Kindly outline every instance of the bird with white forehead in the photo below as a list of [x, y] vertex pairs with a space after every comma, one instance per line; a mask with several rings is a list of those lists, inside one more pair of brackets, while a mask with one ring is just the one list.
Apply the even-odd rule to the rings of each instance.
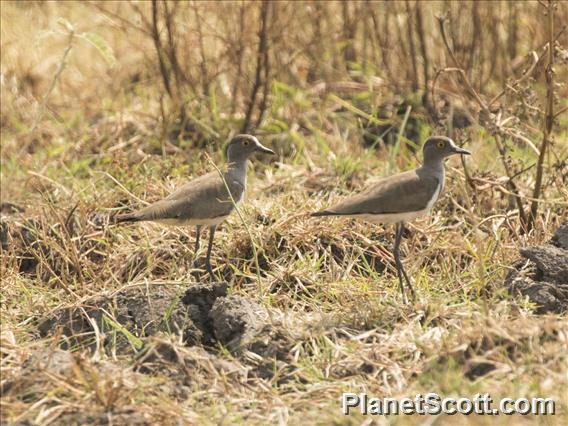
[[387, 224], [396, 223], [396, 228], [394, 250], [394, 254], [400, 290], [403, 302], [407, 303], [404, 287], [403, 278], [407, 285], [414, 300], [415, 292], [400, 260], [400, 245], [405, 223], [428, 213], [439, 197], [444, 187], [445, 176], [444, 165], [444, 159], [454, 154], [470, 155], [470, 152], [457, 146], [452, 139], [444, 136], [434, 136], [427, 139], [423, 148], [424, 164], [414, 170], [387, 177], [376, 182], [373, 186], [358, 194], [348, 198], [334, 206], [319, 212], [313, 213], [312, 216], [347, 216]]
[[247, 176], [246, 169], [246, 161], [253, 154], [258, 152], [275, 155], [272, 150], [262, 145], [256, 137], [248, 134], [239, 134], [232, 139], [227, 147], [228, 166], [224, 172], [214, 171], [194, 179], [182, 186], [167, 197], [135, 212], [117, 216], [116, 223], [148, 221], [177, 226], [196, 226], [195, 257], [199, 249], [201, 231], [203, 226], [209, 226], [209, 240], [205, 263], [206, 268], [213, 280], [214, 276], [210, 261], [214, 236], [217, 226], [221, 223], [233, 212], [235, 205], [241, 201], [245, 193]]

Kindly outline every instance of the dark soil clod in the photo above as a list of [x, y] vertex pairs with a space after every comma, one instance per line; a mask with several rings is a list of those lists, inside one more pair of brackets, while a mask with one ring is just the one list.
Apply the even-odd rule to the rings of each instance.
[[464, 374], [468, 379], [473, 380], [479, 377], [485, 376], [487, 374], [496, 369], [495, 364], [488, 362], [466, 362], [463, 370]]
[[247, 337], [252, 335], [260, 329], [263, 324], [261, 314], [264, 310], [257, 304], [241, 296], [230, 296], [217, 299], [209, 313], [209, 317], [213, 324], [214, 333], [217, 340], [232, 350], [239, 348], [245, 342]]
[[521, 249], [520, 252], [522, 256], [530, 260], [536, 264], [539, 275], [538, 280], [568, 284], [568, 251], [548, 244], [549, 245], [533, 246]]
[[194, 327], [201, 333], [201, 338], [194, 343], [212, 344], [215, 340], [215, 333], [209, 315], [214, 304], [217, 299], [226, 297], [228, 285], [227, 282], [217, 282], [213, 283], [204, 283], [188, 288], [180, 301], [189, 309], [190, 317]]
[[531, 262], [519, 261], [514, 264], [513, 269], [506, 277], [505, 285], [512, 294], [519, 294], [527, 298], [537, 305], [537, 313], [553, 312], [558, 313], [568, 311], [568, 222], [564, 222], [555, 233], [550, 243], [538, 246], [531, 246], [520, 250], [521, 255]]

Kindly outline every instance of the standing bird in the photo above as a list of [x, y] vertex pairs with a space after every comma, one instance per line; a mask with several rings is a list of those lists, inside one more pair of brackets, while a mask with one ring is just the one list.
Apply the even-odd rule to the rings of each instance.
[[312, 214], [312, 216], [348, 216], [386, 224], [396, 223], [394, 254], [401, 293], [403, 302], [408, 303], [404, 291], [403, 276], [414, 300], [414, 290], [401, 262], [399, 249], [405, 223], [425, 214], [430, 210], [439, 197], [444, 187], [445, 174], [444, 169], [444, 159], [455, 154], [470, 155], [470, 152], [455, 145], [453, 140], [444, 136], [434, 136], [427, 139], [423, 148], [424, 164], [416, 169], [381, 179], [370, 188], [361, 193], [346, 199], [334, 207]]
[[249, 157], [256, 152], [275, 154], [272, 150], [263, 146], [254, 135], [240, 134], [232, 139], [227, 148], [228, 165], [225, 172], [214, 171], [199, 177], [182, 186], [167, 197], [140, 210], [132, 213], [116, 216], [116, 223], [148, 221], [177, 226], [196, 225], [195, 257], [198, 253], [202, 226], [209, 226], [209, 240], [205, 265], [212, 279], [214, 275], [211, 267], [210, 258], [214, 236], [217, 226], [231, 214], [235, 207], [243, 198], [246, 187], [246, 162]]

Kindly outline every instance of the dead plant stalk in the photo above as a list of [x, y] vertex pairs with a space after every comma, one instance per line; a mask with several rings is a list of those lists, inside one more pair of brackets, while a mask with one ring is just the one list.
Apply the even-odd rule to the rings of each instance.
[[468, 92], [475, 100], [481, 108], [490, 125], [490, 131], [494, 134], [495, 140], [500, 156], [502, 164], [509, 179], [508, 184], [515, 196], [514, 197], [519, 213], [522, 226], [526, 229], [527, 219], [520, 195], [516, 185], [513, 180], [513, 172], [510, 168], [508, 163], [506, 150], [504, 145], [501, 140], [500, 127], [500, 123], [494, 119], [492, 114], [487, 105], [483, 100], [480, 95], [473, 87], [467, 75], [461, 66], [454, 53], [452, 48], [449, 43], [446, 33], [444, 24], [447, 18], [446, 16], [438, 16], [439, 27], [445, 47], [455, 67], [456, 68], [446, 68], [438, 72], [433, 84], [432, 91], [434, 92], [436, 81], [440, 73], [448, 71], [454, 71], [459, 73]]
[[[258, 44], [256, 68], [255, 73], [255, 77], [243, 124], [240, 132], [245, 133], [249, 130], [252, 117], [253, 110], [256, 103], [258, 92], [260, 88], [262, 79], [261, 75], [263, 67], [267, 65], [267, 61], [266, 56], [268, 47], [267, 43], [268, 33], [268, 17], [270, 2], [268, 1], [263, 1], [261, 7], [260, 16], [261, 14], [261, 23], [258, 35], [259, 40]], [[264, 111], [259, 111], [259, 117], [262, 117]]]
[[552, 131], [554, 122], [554, 69], [553, 71], [554, 62], [554, 0], [548, 0], [547, 8], [548, 28], [549, 43], [548, 48], [548, 62], [545, 73], [546, 85], [546, 109], [544, 117], [544, 122], [543, 137], [537, 164], [535, 183], [529, 217], [527, 225], [527, 229], [532, 229], [538, 212], [538, 199], [541, 193], [545, 154], [550, 141]]

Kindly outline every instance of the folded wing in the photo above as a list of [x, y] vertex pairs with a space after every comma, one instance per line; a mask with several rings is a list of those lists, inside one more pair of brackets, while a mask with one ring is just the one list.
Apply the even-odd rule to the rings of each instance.
[[234, 207], [227, 189], [227, 185], [235, 202], [241, 198], [244, 188], [238, 182], [227, 179], [226, 183], [216, 171], [202, 176], [189, 182], [181, 187], [164, 199], [131, 214], [130, 220], [149, 221], [157, 221], [171, 219], [183, 220], [198, 219], [207, 219], [225, 216], [229, 215]]
[[393, 214], [419, 211], [427, 208], [438, 190], [439, 180], [433, 176], [419, 176], [416, 171], [411, 171], [389, 177], [379, 181], [366, 191], [346, 199], [337, 205], [323, 211], [314, 214], [314, 216], [372, 214], [378, 215], [383, 214]]

